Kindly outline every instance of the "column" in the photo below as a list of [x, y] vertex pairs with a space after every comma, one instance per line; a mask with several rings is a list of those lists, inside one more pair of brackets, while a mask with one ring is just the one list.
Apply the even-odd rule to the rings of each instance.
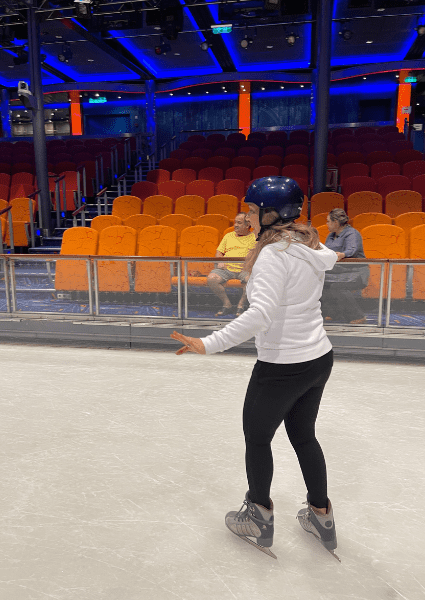
[[36, 101], [36, 108], [31, 111], [33, 124], [33, 136], [37, 182], [40, 190], [39, 201], [39, 209], [41, 213], [43, 228], [43, 237], [50, 236], [51, 224], [51, 207], [48, 177], [46, 144], [44, 110], [44, 103], [42, 87], [40, 53], [40, 37], [39, 18], [35, 11], [34, 6], [30, 6], [27, 11], [28, 19], [28, 43], [31, 83], [30, 89]]
[[316, 101], [316, 107], [314, 151], [314, 186], [313, 193], [315, 194], [326, 190], [327, 152], [328, 139], [329, 109], [330, 66], [331, 52], [331, 35], [333, 4], [333, 0], [319, 0], [317, 8], [317, 65], [313, 77], [312, 85], [317, 87], [312, 94]]
[[82, 118], [80, 97], [80, 93], [78, 90], [69, 92], [70, 107], [70, 111], [71, 133], [73, 135], [82, 135], [83, 131], [82, 124]]
[[155, 87], [155, 80], [146, 80], [145, 83], [146, 111], [146, 134], [152, 134], [153, 137], [149, 138], [148, 142], [150, 150], [150, 154], [156, 153], [156, 139], [157, 135], [156, 126], [156, 110]]
[[242, 129], [241, 133], [245, 134], [247, 138], [249, 134], [251, 129], [251, 106], [250, 102], [251, 98], [251, 81], [241, 81], [239, 85], [239, 104], [238, 121], [238, 125], [239, 129]]
[[1, 101], [0, 108], [1, 118], [3, 137], [7, 139], [11, 138], [12, 131], [11, 124], [11, 119], [9, 109], [10, 109], [9, 104], [10, 96], [8, 91], [5, 87], [1, 92]]
[[405, 120], [406, 118], [409, 125], [410, 117], [410, 113], [403, 112], [404, 109], [408, 109], [411, 105], [411, 83], [405, 83], [405, 78], [409, 75], [409, 70], [401, 70], [399, 78], [398, 94], [397, 103], [396, 124], [400, 132], [404, 133]]

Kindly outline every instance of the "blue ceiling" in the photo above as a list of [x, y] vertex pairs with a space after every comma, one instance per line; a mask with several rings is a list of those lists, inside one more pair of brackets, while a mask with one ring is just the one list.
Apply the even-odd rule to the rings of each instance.
[[[208, 2], [203, 6], [202, 23], [197, 23], [200, 13], [187, 1], [179, 0], [183, 6], [183, 29], [174, 41], [163, 40], [171, 47], [165, 54], [157, 55], [153, 49], [161, 43], [160, 30], [144, 23], [142, 28], [109, 30], [102, 35], [92, 31], [85, 21], [66, 18], [71, 12], [62, 13], [64, 18], [52, 20], [41, 23], [42, 52], [46, 57], [43, 67], [43, 86], [65, 83], [100, 83], [104, 82], [141, 83], [146, 79], [154, 79], [161, 83], [183, 78], [195, 82], [198, 77], [209, 77], [212, 82], [224, 73], [234, 80], [245, 76], [266, 74], [281, 79], [284, 74], [303, 74], [307, 82], [314, 65], [315, 13], [315, 0], [308, 2], [300, 0], [298, 4], [308, 8], [301, 14], [282, 15], [279, 19], [234, 17], [233, 32], [217, 36], [211, 34], [205, 23], [220, 23], [219, 6]], [[363, 0], [334, 0], [331, 48], [331, 63], [334, 73], [343, 68], [369, 64], [369, 71], [379, 71], [381, 63], [403, 61], [409, 58], [421, 60], [425, 49], [425, 36], [419, 36], [415, 28], [425, 23], [425, 4], [404, 0]], [[24, 45], [26, 40], [16, 40], [0, 49], [0, 85], [14, 88], [19, 80], [29, 80], [29, 64], [15, 66], [13, 60], [17, 53], [17, 46]], [[73, 54], [67, 62], [61, 62], [58, 57], [67, 42]], [[293, 46], [287, 45], [286, 36], [293, 32], [298, 38]], [[244, 50], [239, 43], [247, 35], [253, 42]], [[351, 38], [346, 41], [340, 33], [344, 28], [351, 32]], [[206, 40], [211, 44], [207, 51], [201, 50], [200, 43]], [[364, 8], [351, 8], [363, 4]], [[138, 6], [150, 6], [144, 2]]]

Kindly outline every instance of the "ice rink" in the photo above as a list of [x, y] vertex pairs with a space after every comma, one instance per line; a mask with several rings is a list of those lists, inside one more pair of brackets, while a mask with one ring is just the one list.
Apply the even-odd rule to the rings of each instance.
[[295, 517], [306, 499], [306, 490], [298, 462], [282, 424], [273, 441], [274, 473], [271, 495], [275, 508], [274, 560], [233, 535], [224, 524], [225, 513], [241, 508], [247, 489], [242, 413], [245, 392], [255, 359], [254, 355], [222, 354], [207, 357], [188, 354], [179, 357], [170, 352], [95, 349], [1, 344], [1, 458], [0, 599], [5, 600], [421, 600], [425, 599], [425, 443], [425, 368], [421, 365], [337, 359], [323, 398], [315, 432], [327, 459], [328, 494], [333, 506], [341, 565], [313, 536], [303, 531]]

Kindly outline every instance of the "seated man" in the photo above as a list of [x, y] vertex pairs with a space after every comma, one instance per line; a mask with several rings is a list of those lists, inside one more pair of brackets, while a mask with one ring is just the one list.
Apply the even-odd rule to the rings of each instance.
[[[248, 274], [243, 271], [243, 265], [240, 263], [233, 263], [227, 262], [217, 264], [217, 268], [213, 269], [208, 276], [207, 282], [211, 290], [219, 297], [223, 304], [222, 308], [215, 316], [217, 317], [224, 316], [233, 312], [232, 306], [224, 288], [226, 282], [232, 279], [239, 279], [243, 287], [243, 292], [236, 311], [236, 316], [240, 316], [243, 312], [245, 308], [246, 296], [246, 284], [248, 280]], [[256, 244], [256, 237], [254, 233], [250, 233], [250, 225], [246, 218], [246, 213], [242, 212], [236, 215], [234, 225], [234, 232], [229, 233], [224, 236], [216, 252], [216, 257], [245, 257], [248, 253]]]

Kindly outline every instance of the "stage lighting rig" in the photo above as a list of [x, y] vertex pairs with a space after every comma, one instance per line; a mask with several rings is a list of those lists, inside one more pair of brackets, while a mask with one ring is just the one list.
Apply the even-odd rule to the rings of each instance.
[[183, 7], [178, 0], [160, 0], [157, 5], [157, 10], [148, 11], [146, 17], [146, 25], [154, 27], [159, 27], [163, 35], [169, 40], [176, 40], [179, 32], [183, 30]]
[[17, 50], [18, 57], [13, 57], [13, 62], [15, 66], [18, 66], [26, 64], [29, 62], [29, 58], [28, 51], [26, 51], [22, 48], [21, 48]]
[[62, 51], [58, 56], [59, 61], [69, 63], [67, 62], [73, 58], [73, 54], [72, 50], [68, 44], [64, 44], [62, 50]]

